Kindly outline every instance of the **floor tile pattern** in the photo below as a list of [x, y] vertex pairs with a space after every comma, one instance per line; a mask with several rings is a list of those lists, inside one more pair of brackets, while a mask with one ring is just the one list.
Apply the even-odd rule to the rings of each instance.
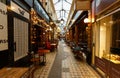
[[34, 73], [34, 78], [48, 78], [49, 72], [50, 71], [55, 58], [56, 54], [56, 52], [49, 52], [51, 53], [47, 53], [46, 56], [46, 65], [44, 66], [45, 65], [41, 66], [43, 65], [37, 66], [37, 67]]
[[[60, 61], [62, 64], [61, 68], [62, 70], [58, 72], [61, 72], [61, 77], [64, 78], [101, 78], [95, 71], [92, 67], [87, 64], [84, 60], [78, 60], [74, 58], [73, 53], [72, 53], [70, 48], [66, 45], [64, 41], [60, 41], [58, 47], [58, 51], [61, 55], [61, 59]], [[51, 52], [47, 54], [47, 61], [45, 66], [38, 66], [38, 67], [34, 74], [34, 78], [48, 78], [49, 73], [52, 67], [53, 62], [54, 62], [55, 57], [57, 53], [58, 52]], [[53, 77], [56, 78], [60, 78], [58, 77]], [[54, 73], [57, 71], [52, 72]]]
[[[65, 50], [63, 52], [65, 53], [62, 53], [63, 60], [62, 61], [62, 70], [63, 68], [62, 73], [62, 78], [101, 78], [95, 71], [95, 70], [90, 67], [84, 60], [76, 60], [73, 55], [71, 51], [71, 50], [67, 45], [63, 44], [64, 46], [63, 50]], [[65, 72], [65, 68], [67, 71], [68, 72]]]

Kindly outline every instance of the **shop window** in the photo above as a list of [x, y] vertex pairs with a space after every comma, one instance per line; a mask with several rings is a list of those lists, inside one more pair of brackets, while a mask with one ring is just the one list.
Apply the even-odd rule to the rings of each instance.
[[113, 13], [113, 17], [112, 15], [113, 20], [112, 33], [112, 47], [120, 48], [120, 11], [114, 14]]
[[97, 41], [96, 51], [99, 51], [95, 54], [101, 58], [105, 55], [110, 53], [111, 39], [111, 29], [112, 25], [111, 20], [112, 22], [112, 17], [110, 16], [107, 17], [97, 22], [97, 30], [98, 30], [96, 35], [98, 38], [97, 39], [98, 43]]
[[5, 4], [6, 4], [6, 0], [0, 0], [0, 2], [4, 3]]
[[120, 11], [118, 12], [117, 12], [102, 19], [96, 23], [96, 31], [97, 29], [96, 36], [96, 51], [95, 49], [96, 53], [96, 57], [97, 56], [100, 58], [104, 58], [108, 59], [113, 62], [116, 63], [120, 63], [120, 18], [119, 14], [120, 16]]

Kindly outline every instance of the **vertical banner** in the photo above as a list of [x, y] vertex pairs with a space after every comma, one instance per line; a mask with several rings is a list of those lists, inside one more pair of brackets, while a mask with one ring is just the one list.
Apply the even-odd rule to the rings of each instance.
[[4, 4], [0, 2], [0, 51], [7, 50], [8, 48], [8, 33], [7, 20], [7, 6]]

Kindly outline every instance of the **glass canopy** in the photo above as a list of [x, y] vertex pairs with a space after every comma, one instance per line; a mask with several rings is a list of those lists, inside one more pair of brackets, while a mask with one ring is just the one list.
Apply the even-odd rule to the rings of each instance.
[[59, 26], [61, 30], [61, 32], [64, 32], [64, 29], [63, 29], [66, 24], [68, 16], [71, 6], [73, 0], [53, 0], [54, 5], [56, 12], [58, 20], [62, 22], [59, 24]]

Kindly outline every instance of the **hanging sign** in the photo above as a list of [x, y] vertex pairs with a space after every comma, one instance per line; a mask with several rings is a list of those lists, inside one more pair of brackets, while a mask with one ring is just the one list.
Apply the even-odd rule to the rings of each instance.
[[75, 4], [76, 6], [76, 10], [90, 10], [90, 0], [76, 0]]
[[7, 20], [7, 6], [4, 4], [0, 2], [0, 51], [7, 50], [8, 48], [8, 33]]

